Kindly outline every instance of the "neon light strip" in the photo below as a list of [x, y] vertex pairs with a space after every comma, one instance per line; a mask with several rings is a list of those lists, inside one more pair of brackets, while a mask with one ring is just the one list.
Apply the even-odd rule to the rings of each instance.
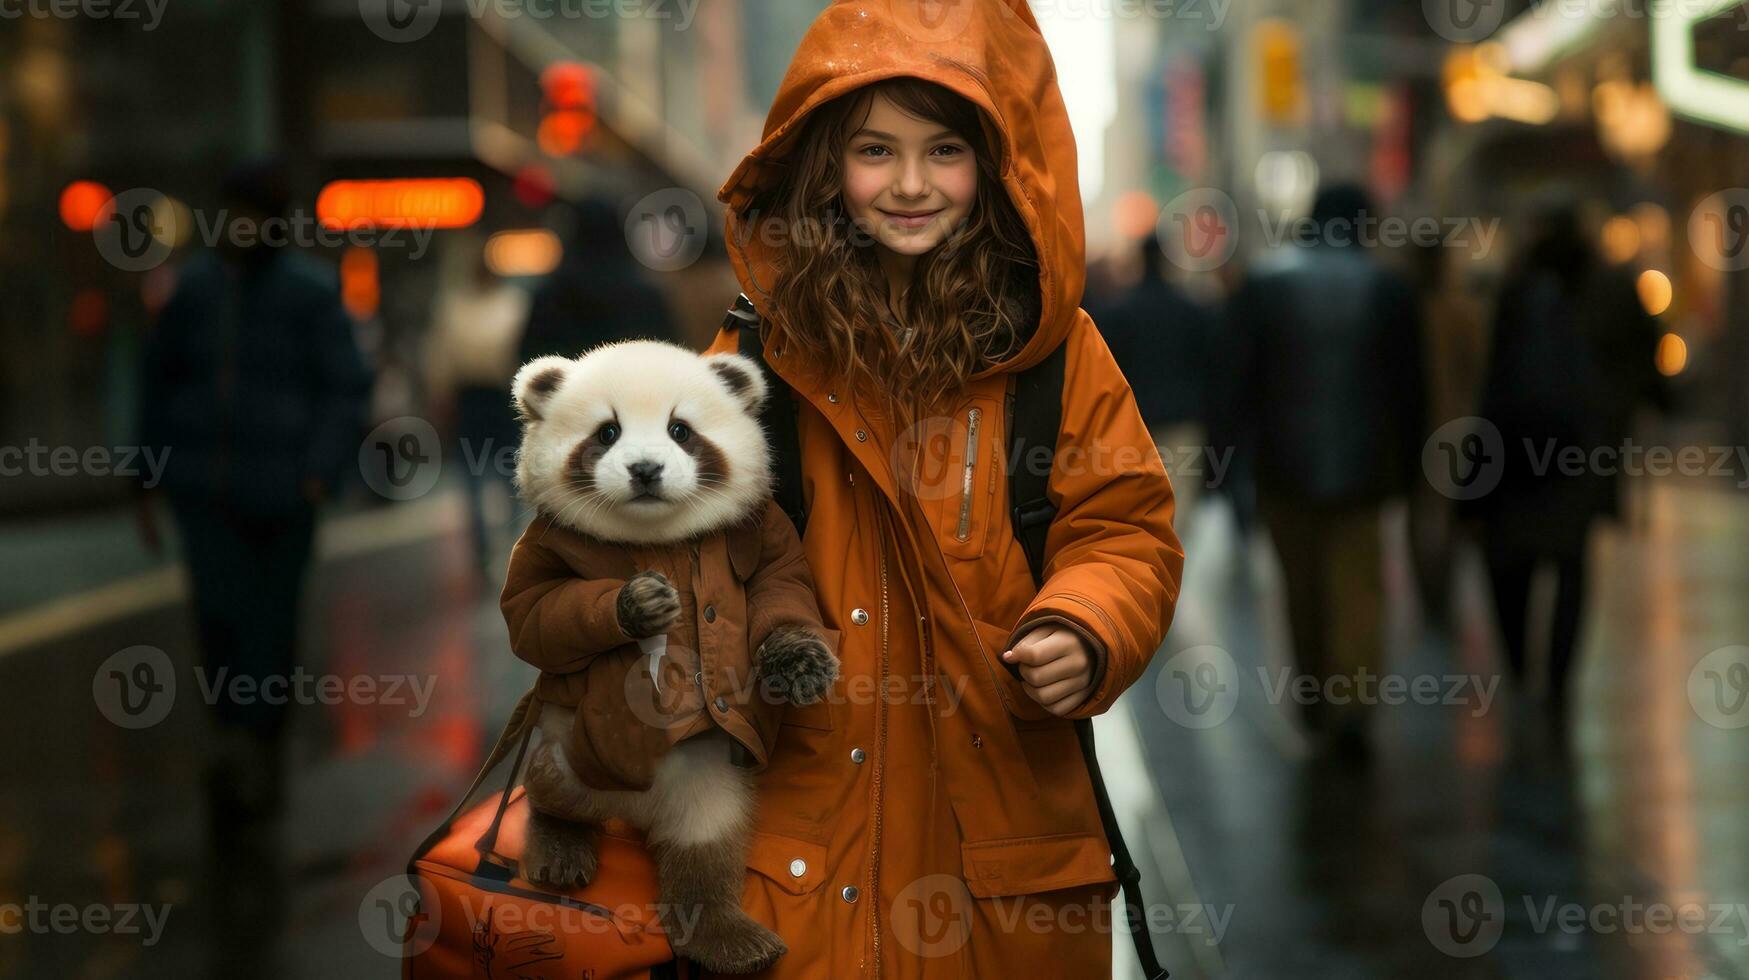
[[1688, 3], [1669, 5], [1678, 8], [1695, 8], [1674, 13], [1663, 7], [1651, 17], [1650, 33], [1653, 81], [1658, 93], [1676, 114], [1740, 132], [1749, 132], [1749, 83], [1695, 68], [1692, 25], [1739, 4], [1740, 0], [1692, 0]]

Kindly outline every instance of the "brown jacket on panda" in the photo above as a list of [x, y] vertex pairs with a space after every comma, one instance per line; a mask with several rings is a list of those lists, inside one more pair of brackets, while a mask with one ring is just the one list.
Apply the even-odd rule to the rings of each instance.
[[[791, 623], [816, 631], [836, 652], [840, 633], [822, 624], [810, 572], [794, 525], [775, 503], [768, 501], [762, 511], [732, 525], [680, 544], [632, 545], [596, 540], [539, 515], [515, 545], [500, 602], [516, 656], [544, 671], [533, 692], [536, 700], [580, 709], [566, 754], [579, 779], [596, 789], [641, 791], [650, 788], [659, 763], [672, 745], [717, 725], [745, 749], [750, 769], [763, 769], [773, 747], [785, 702], [755, 675], [756, 653], [776, 627]], [[630, 577], [650, 569], [663, 573], [678, 593], [681, 615], [664, 637], [639, 642], [622, 632], [617, 613], [620, 590]]]

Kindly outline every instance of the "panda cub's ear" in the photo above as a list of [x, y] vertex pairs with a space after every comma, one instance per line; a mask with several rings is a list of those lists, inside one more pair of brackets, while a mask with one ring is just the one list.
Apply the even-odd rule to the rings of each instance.
[[546, 405], [564, 381], [575, 361], [559, 356], [543, 356], [527, 363], [517, 373], [512, 384], [514, 404], [525, 424], [541, 421], [544, 417]]
[[756, 415], [767, 398], [768, 388], [763, 372], [752, 359], [738, 353], [716, 354], [704, 359], [733, 396], [739, 400], [750, 415]]

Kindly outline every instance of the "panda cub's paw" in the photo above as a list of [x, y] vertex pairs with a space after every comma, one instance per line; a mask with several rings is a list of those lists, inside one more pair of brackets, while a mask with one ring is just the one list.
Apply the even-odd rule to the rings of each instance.
[[824, 696], [838, 676], [839, 662], [825, 641], [809, 628], [785, 624], [774, 629], [759, 650], [758, 669], [776, 693], [792, 704], [801, 705], [812, 704]]
[[677, 620], [680, 612], [680, 603], [677, 591], [667, 578], [660, 572], [652, 570], [636, 574], [621, 588], [616, 607], [619, 626], [626, 635], [636, 639], [664, 634]]

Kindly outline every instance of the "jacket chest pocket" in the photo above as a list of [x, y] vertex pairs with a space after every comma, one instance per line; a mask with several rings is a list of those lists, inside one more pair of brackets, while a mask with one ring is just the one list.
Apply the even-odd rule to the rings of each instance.
[[913, 490], [931, 523], [944, 554], [961, 559], [977, 559], [983, 554], [1004, 488], [1004, 447], [1000, 401], [976, 396], [960, 404], [953, 412], [919, 422], [910, 452], [899, 461], [904, 484]]

